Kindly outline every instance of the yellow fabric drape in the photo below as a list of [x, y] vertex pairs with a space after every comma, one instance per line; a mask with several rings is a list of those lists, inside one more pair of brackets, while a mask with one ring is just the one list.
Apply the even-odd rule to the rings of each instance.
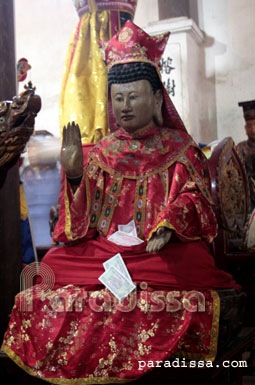
[[95, 0], [88, 0], [88, 4], [89, 6], [90, 12], [95, 12], [97, 11], [97, 7], [96, 2]]
[[74, 121], [79, 124], [82, 138], [82, 143], [95, 143], [109, 133], [108, 128], [107, 101], [107, 71], [103, 59], [102, 53], [99, 47], [98, 40], [106, 41], [110, 39], [110, 16], [111, 11], [106, 10], [97, 12], [95, 1], [90, 1], [89, 5], [92, 13], [87, 13], [82, 16], [72, 36], [68, 47], [61, 90], [59, 115], [61, 135], [63, 126], [70, 122]]
[[25, 221], [27, 219], [28, 215], [27, 205], [25, 196], [23, 186], [20, 184], [19, 188], [20, 192], [20, 216], [21, 220]]

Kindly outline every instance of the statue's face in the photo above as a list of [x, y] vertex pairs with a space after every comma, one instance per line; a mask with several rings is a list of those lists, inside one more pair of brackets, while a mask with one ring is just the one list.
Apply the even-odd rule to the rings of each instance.
[[137, 80], [139, 81], [121, 84], [113, 84], [111, 87], [111, 95], [114, 114], [116, 118], [117, 124], [130, 133], [132, 133], [142, 128], [151, 127], [156, 127], [153, 118], [156, 106], [160, 98], [162, 99], [161, 91], [157, 91], [154, 95], [151, 85], [148, 80]]
[[245, 130], [246, 128], [246, 133], [248, 137], [251, 141], [255, 142], [255, 119], [251, 120], [246, 121]]

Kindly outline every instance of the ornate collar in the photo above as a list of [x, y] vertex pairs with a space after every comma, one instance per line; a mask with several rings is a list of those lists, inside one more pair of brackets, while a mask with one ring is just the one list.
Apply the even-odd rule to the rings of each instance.
[[163, 128], [159, 127], [148, 127], [142, 128], [131, 134], [124, 129], [125, 128], [120, 127], [116, 132], [116, 137], [120, 139], [129, 140], [139, 139], [143, 139], [147, 137], [152, 136], [158, 132]]
[[108, 171], [112, 174], [116, 174], [133, 178], [154, 174], [160, 169], [164, 169], [177, 160], [180, 156], [193, 142], [190, 136], [185, 131], [157, 127], [152, 129], [147, 130], [143, 133], [139, 132], [140, 138], [135, 138], [124, 132], [120, 129], [102, 139], [90, 152], [90, 157], [96, 162], [98, 166]]

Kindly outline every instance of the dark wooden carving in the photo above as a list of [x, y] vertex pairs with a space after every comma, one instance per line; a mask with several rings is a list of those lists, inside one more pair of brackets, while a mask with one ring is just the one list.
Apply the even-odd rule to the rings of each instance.
[[26, 144], [34, 130], [34, 126], [35, 118], [41, 107], [41, 100], [39, 96], [35, 94], [35, 87], [33, 87], [31, 82], [29, 82], [24, 91], [18, 96], [13, 98], [12, 101], [4, 101], [0, 102], [0, 167], [2, 167], [15, 158], [24, 150]]
[[244, 248], [244, 241], [247, 219], [249, 211], [249, 194], [248, 179], [244, 164], [238, 153], [232, 138], [229, 137], [222, 140], [215, 148], [209, 161], [209, 165], [212, 181], [212, 194], [215, 205], [215, 212], [218, 220], [219, 228], [219, 234], [215, 242], [215, 258], [220, 265], [227, 251], [234, 250], [239, 250]]
[[231, 273], [235, 279], [243, 288], [247, 295], [247, 301], [244, 320], [245, 325], [250, 326], [255, 326], [255, 313], [254, 309], [255, 297], [255, 251], [246, 250], [245, 241], [245, 235], [249, 211], [249, 192], [248, 179], [244, 164], [237, 150], [232, 138], [226, 138], [218, 143], [213, 152], [209, 161], [209, 165], [212, 181], [212, 194], [215, 205], [215, 211], [219, 225], [219, 233], [214, 243], [214, 255], [216, 263], [219, 267]]
[[[0, 256], [1, 260], [0, 277], [0, 305], [1, 309], [0, 326], [0, 336], [2, 337], [7, 327], [10, 313], [14, 302], [14, 297], [19, 290], [19, 280], [22, 262], [21, 257], [20, 227], [19, 206], [19, 183], [18, 164], [11, 161], [5, 169], [0, 168]], [[7, 100], [12, 98], [16, 93], [15, 49], [14, 34], [13, 0], [0, 0], [0, 23], [1, 27], [0, 40], [0, 72], [1, 76], [0, 85], [0, 100]]]

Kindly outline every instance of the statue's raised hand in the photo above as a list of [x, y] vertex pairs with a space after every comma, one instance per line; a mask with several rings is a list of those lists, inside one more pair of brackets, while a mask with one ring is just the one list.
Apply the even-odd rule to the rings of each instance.
[[73, 122], [70, 124], [69, 122], [63, 129], [63, 135], [61, 151], [61, 161], [62, 165], [67, 177], [72, 178], [80, 178], [83, 174], [83, 156], [80, 131], [79, 126]]
[[148, 252], [156, 252], [163, 248], [170, 240], [172, 235], [172, 230], [169, 229], [163, 226], [161, 227], [159, 227], [157, 231], [153, 234], [147, 245], [146, 250]]

